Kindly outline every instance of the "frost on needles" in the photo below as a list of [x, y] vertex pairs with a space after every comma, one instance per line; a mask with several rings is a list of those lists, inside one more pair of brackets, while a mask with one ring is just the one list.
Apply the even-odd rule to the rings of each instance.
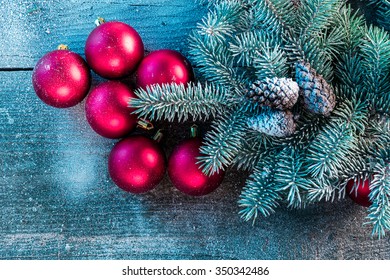
[[[212, 129], [206, 134], [201, 150], [203, 156], [199, 158], [200, 166], [207, 175], [231, 167], [252, 171], [239, 197], [240, 214], [244, 220], [254, 220], [260, 216], [269, 216], [281, 203], [293, 208], [300, 208], [319, 201], [331, 201], [345, 197], [345, 185], [350, 179], [361, 180], [373, 176], [370, 197], [372, 204], [368, 210], [367, 223], [372, 226], [372, 234], [382, 238], [390, 226], [390, 35], [385, 29], [389, 11], [387, 0], [377, 1], [378, 12], [385, 15], [381, 21], [384, 27], [368, 26], [363, 18], [342, 0], [209, 0], [209, 11], [190, 36], [190, 52], [192, 60], [205, 82], [192, 83], [186, 87], [175, 84], [151, 87], [145, 90], [139, 89], [136, 93], [139, 98], [131, 100], [131, 105], [138, 107], [137, 114], [153, 119], [178, 120], [212, 120]], [[277, 93], [286, 94], [285, 90], [279, 89], [280, 79], [291, 79], [300, 85], [300, 96], [293, 107], [287, 111], [277, 111], [264, 105], [283, 100]], [[283, 133], [270, 133], [282, 129], [277, 125], [295, 122]], [[288, 122], [280, 120], [284, 115], [289, 117]], [[257, 90], [253, 95], [247, 93], [251, 90]], [[297, 68], [304, 71], [297, 75]], [[261, 97], [264, 102], [255, 102]]]

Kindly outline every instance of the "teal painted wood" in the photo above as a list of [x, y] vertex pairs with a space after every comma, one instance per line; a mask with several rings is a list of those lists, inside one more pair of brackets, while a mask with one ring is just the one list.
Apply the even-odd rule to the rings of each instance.
[[[193, 198], [182, 195], [172, 187], [167, 176], [156, 189], [145, 195], [131, 195], [117, 188], [107, 174], [107, 156], [116, 141], [102, 138], [94, 133], [87, 124], [82, 104], [69, 109], [56, 109], [45, 105], [36, 97], [31, 84], [31, 71], [0, 71], [0, 259], [390, 259], [389, 237], [379, 240], [371, 239], [369, 227], [362, 227], [366, 213], [364, 209], [347, 200], [334, 203], [322, 203], [303, 210], [288, 211], [283, 206], [270, 218], [261, 220], [253, 226], [239, 219], [237, 202], [246, 174], [235, 171], [229, 172], [222, 185], [217, 191], [205, 197]], [[190, 0], [152, 1], [98, 1], [46, 1], [24, 2], [1, 1], [0, 27], [4, 40], [0, 41], [0, 68], [31, 68], [42, 54], [64, 41], [80, 53], [94, 17], [104, 14], [108, 18], [123, 20], [134, 25], [140, 32], [150, 49], [167, 47], [186, 51], [186, 37], [202, 15], [202, 9]], [[179, 124], [161, 123], [157, 125], [165, 129], [166, 137], [162, 144], [168, 155], [176, 144], [186, 136], [191, 123]], [[5, 19], [13, 19], [12, 27], [8, 29], [4, 26]], [[29, 24], [24, 19], [33, 19]]]
[[21, 1], [6, 0], [1, 2], [0, 15], [0, 33], [2, 37], [0, 41], [0, 68], [33, 67], [38, 59], [45, 53], [56, 48], [60, 44], [67, 44], [73, 51], [83, 54], [85, 42], [88, 35], [95, 26], [94, 22], [99, 15], [107, 20], [121, 20], [133, 26], [141, 35], [147, 49], [153, 50], [163, 48], [171, 48], [185, 53], [187, 49], [187, 37], [190, 31], [196, 24], [204, 13], [204, 7], [199, 6], [192, 0], [145, 0], [91, 1], [79, 1], [75, 0], [61, 1], [57, 0]]

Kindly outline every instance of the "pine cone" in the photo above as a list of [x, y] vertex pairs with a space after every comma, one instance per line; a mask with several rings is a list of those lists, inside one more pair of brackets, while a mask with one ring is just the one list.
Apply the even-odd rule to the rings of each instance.
[[294, 119], [294, 115], [289, 111], [284, 111], [274, 110], [267, 107], [261, 114], [256, 117], [249, 118], [247, 122], [248, 126], [253, 129], [271, 136], [281, 137], [285, 137], [290, 135], [294, 133], [296, 126]]
[[296, 64], [296, 80], [301, 90], [302, 96], [303, 94], [304, 107], [311, 112], [316, 114], [329, 115], [333, 110], [336, 104], [336, 98], [334, 93], [332, 89], [322, 76], [316, 73], [315, 69], [311, 68], [310, 64], [302, 62]]
[[267, 78], [263, 81], [257, 81], [252, 84], [250, 90], [246, 93], [246, 97], [265, 106], [268, 106], [275, 109], [282, 110], [290, 109], [294, 106], [298, 99], [299, 95], [299, 89], [298, 84], [291, 79], [283, 78], [278, 78], [276, 77], [271, 79]]

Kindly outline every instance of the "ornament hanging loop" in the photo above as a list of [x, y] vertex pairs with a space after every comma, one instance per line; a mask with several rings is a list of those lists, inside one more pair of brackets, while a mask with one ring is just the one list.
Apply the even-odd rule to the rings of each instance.
[[60, 44], [59, 46], [58, 44], [57, 50], [69, 50], [69, 47], [68, 46], [64, 44]]
[[158, 143], [160, 143], [163, 138], [163, 136], [164, 136], [162, 132], [164, 131], [161, 129], [159, 129], [153, 137], [153, 141], [154, 140]]
[[199, 136], [199, 127], [195, 124], [193, 124], [190, 129], [190, 136], [191, 138], [195, 138]]

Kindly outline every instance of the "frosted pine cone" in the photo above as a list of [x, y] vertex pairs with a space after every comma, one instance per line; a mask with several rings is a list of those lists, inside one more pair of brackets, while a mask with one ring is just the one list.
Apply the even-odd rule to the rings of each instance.
[[263, 81], [257, 81], [252, 84], [250, 90], [246, 93], [246, 97], [262, 105], [271, 107], [275, 109], [282, 110], [290, 109], [294, 106], [298, 99], [299, 95], [299, 89], [298, 84], [291, 79], [283, 78], [278, 78], [276, 77], [271, 79], [267, 78]]
[[247, 123], [249, 127], [255, 130], [266, 134], [272, 136], [281, 137], [285, 137], [290, 135], [294, 133], [296, 126], [294, 119], [294, 115], [289, 111], [283, 111], [275, 110], [267, 108], [260, 115], [248, 119]]
[[333, 110], [336, 104], [336, 98], [334, 93], [331, 87], [325, 80], [322, 76], [316, 73], [315, 69], [311, 68], [310, 64], [302, 62], [296, 64], [296, 80], [301, 90], [303, 97], [304, 104], [305, 108], [311, 112], [316, 114], [329, 115]]

